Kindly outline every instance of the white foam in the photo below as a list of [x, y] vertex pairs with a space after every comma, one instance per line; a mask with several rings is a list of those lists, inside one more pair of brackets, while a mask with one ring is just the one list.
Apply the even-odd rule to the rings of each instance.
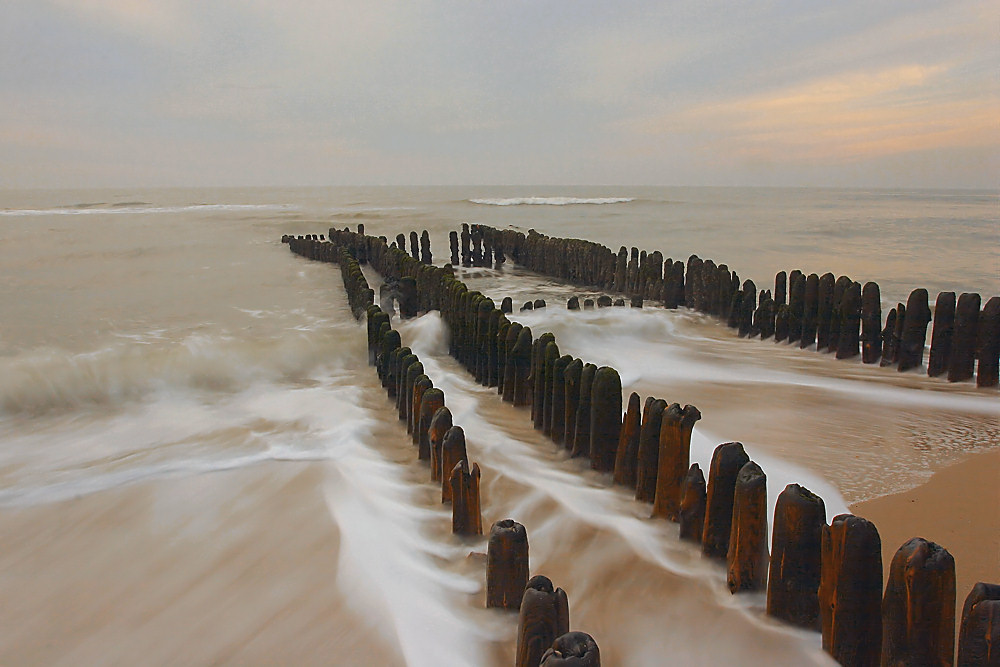
[[552, 205], [556, 206], [575, 205], [593, 205], [627, 203], [634, 201], [634, 198], [622, 197], [583, 198], [569, 197], [517, 197], [515, 198], [495, 198], [469, 199], [468, 201], [475, 204], [499, 206], [534, 205]]

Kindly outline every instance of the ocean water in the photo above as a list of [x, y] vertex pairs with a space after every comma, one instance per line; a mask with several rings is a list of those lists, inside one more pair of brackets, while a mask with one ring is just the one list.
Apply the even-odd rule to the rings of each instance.
[[[436, 263], [448, 261], [448, 233], [466, 221], [632, 246], [684, 260], [692, 253], [724, 263], [765, 289], [778, 270], [841, 274], [881, 284], [884, 309], [904, 300], [912, 288], [1000, 294], [998, 196], [996, 192], [698, 188], [383, 187], [371, 188], [0, 192], [0, 523], [10, 537], [0, 556], [0, 580], [11, 601], [0, 613], [0, 662], [65, 664], [259, 662], [362, 664], [510, 664], [516, 619], [482, 609], [484, 540], [460, 540], [450, 535], [450, 516], [366, 362], [364, 330], [349, 314], [338, 269], [289, 254], [279, 237], [364, 224], [368, 233], [389, 236], [428, 229]], [[767, 473], [771, 503], [787, 482], [800, 482], [825, 498], [829, 517], [856, 501], [910, 488], [951, 463], [1000, 443], [998, 392], [850, 362], [765, 341], [741, 340], [720, 324], [695, 313], [654, 308], [569, 312], [566, 297], [594, 295], [507, 264], [500, 269], [459, 269], [463, 281], [495, 298], [546, 299], [551, 307], [514, 316], [535, 332], [553, 331], [562, 352], [619, 369], [625, 390], [700, 407], [691, 456], [706, 469], [715, 444], [739, 439]], [[470, 454], [483, 468], [484, 524], [510, 516], [528, 527], [532, 573], [545, 573], [569, 593], [572, 626], [595, 635], [608, 664], [642, 665], [668, 654], [683, 664], [827, 664], [816, 635], [787, 629], [762, 617], [760, 596], [730, 597], [722, 570], [677, 540], [673, 525], [647, 520], [648, 510], [533, 432], [525, 412], [501, 403], [448, 357], [443, 323], [434, 312], [397, 325], [467, 433]]]

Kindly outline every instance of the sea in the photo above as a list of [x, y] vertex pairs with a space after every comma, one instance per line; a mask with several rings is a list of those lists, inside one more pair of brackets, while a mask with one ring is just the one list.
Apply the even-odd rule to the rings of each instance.
[[[350, 315], [338, 267], [294, 256], [280, 238], [361, 225], [374, 236], [429, 231], [435, 264], [449, 262], [448, 234], [467, 222], [644, 249], [685, 261], [692, 253], [725, 264], [761, 288], [773, 288], [775, 272], [833, 273], [880, 284], [884, 313], [915, 288], [1000, 295], [1000, 196], [996, 191], [645, 187], [384, 187], [0, 191], [0, 528], [5, 538], [0, 549], [0, 664], [188, 664], [505, 665], [513, 663], [517, 615], [484, 609], [485, 540], [453, 537], [449, 512], [367, 361], [364, 325]], [[656, 306], [567, 311], [566, 299], [599, 295], [508, 263], [495, 268], [456, 268], [470, 288], [515, 302], [514, 320], [555, 335], [562, 353], [619, 369], [625, 391], [697, 406], [703, 415], [692, 437], [692, 459], [706, 471], [715, 445], [738, 440], [766, 472], [770, 504], [788, 483], [800, 483], [824, 498], [829, 518], [850, 504], [913, 488], [947, 466], [1000, 446], [999, 391], [851, 361], [770, 341], [740, 339], [722, 323], [698, 313]], [[723, 568], [678, 539], [676, 525], [649, 518], [649, 509], [532, 430], [527, 410], [503, 403], [448, 356], [447, 330], [436, 311], [394, 325], [441, 389], [483, 472], [483, 523], [513, 517], [528, 529], [531, 574], [546, 574], [569, 595], [571, 627], [594, 635], [606, 665], [826, 665], [818, 634], [789, 628], [764, 616], [762, 594], [730, 596]], [[540, 298], [549, 307], [519, 313], [520, 303]]]

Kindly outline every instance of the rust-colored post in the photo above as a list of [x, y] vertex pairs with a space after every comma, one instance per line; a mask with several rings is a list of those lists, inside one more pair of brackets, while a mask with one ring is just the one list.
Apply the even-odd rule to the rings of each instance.
[[640, 427], [636, 469], [636, 500], [651, 503], [655, 500], [656, 486], [656, 480], [659, 468], [659, 437], [662, 426], [663, 413], [667, 407], [666, 401], [662, 399], [654, 399], [645, 406]]
[[956, 586], [954, 559], [945, 548], [921, 538], [912, 538], [899, 548], [891, 562], [882, 605], [882, 665], [890, 667], [913, 665], [929, 665], [952, 666], [954, 657]]
[[959, 634], [958, 656], [957, 667], [1000, 667], [1000, 584], [992, 584], [980, 582], [973, 586], [964, 603]]
[[652, 515], [662, 517], [677, 522], [680, 508], [681, 494], [681, 487], [689, 466], [690, 456], [690, 441], [694, 425], [701, 417], [700, 411], [692, 405], [686, 405], [682, 411], [678, 403], [674, 403], [663, 413], [659, 441], [658, 470]]
[[429, 432], [431, 421], [438, 410], [444, 407], [445, 399], [443, 391], [438, 388], [431, 387], [424, 392], [421, 398], [419, 418], [417, 422], [418, 434], [418, 459], [430, 461], [431, 457], [431, 450]]
[[443, 467], [443, 452], [444, 440], [447, 433], [453, 426], [452, 412], [445, 406], [441, 406], [434, 414], [430, 422], [428, 433], [430, 448], [431, 469], [432, 473], [431, 477], [432, 481], [441, 482], [444, 476], [444, 470], [452, 469]]
[[733, 505], [736, 481], [740, 470], [750, 460], [744, 450], [742, 443], [736, 442], [722, 443], [714, 449], [707, 488], [706, 509], [702, 539], [702, 551], [705, 556], [720, 559], [726, 559], [728, 550], [733, 516]]
[[504, 519], [494, 523], [489, 536], [487, 558], [487, 594], [486, 607], [510, 610], [519, 610], [523, 594], [528, 582], [528, 540], [524, 526], [511, 519]]
[[821, 577], [822, 533], [826, 518], [825, 505], [821, 498], [798, 484], [789, 484], [778, 497], [775, 509], [767, 593], [767, 613], [793, 625], [809, 629], [819, 629], [819, 608], [817, 594]]
[[550, 579], [542, 575], [536, 575], [529, 580], [523, 594], [519, 612], [518, 633], [515, 666], [520, 667], [538, 667], [542, 657], [557, 638], [569, 632], [569, 609], [567, 596], [561, 588], [554, 588]]
[[637, 393], [632, 392], [629, 399], [618, 444], [614, 474], [614, 482], [630, 488], [635, 488], [641, 419], [640, 408], [640, 398]]
[[449, 474], [461, 461], [468, 460], [464, 431], [461, 426], [453, 426], [448, 429], [443, 438], [441, 455], [442, 483], [442, 502], [448, 502], [452, 500], [452, 489]]
[[680, 538], [698, 543], [702, 540], [706, 507], [706, 483], [702, 472], [698, 464], [694, 462], [688, 471], [682, 484], [680, 511], [679, 509]]
[[601, 667], [599, 647], [591, 636], [582, 632], [569, 632], [557, 638], [543, 656], [539, 667]]
[[735, 483], [733, 517], [727, 555], [727, 582], [731, 593], [765, 590], [768, 564], [767, 535], [767, 510], [766, 475], [755, 462], [750, 461], [741, 468]]
[[478, 464], [474, 464], [470, 473], [467, 461], [463, 459], [454, 468], [449, 477], [452, 490], [453, 533], [468, 536], [482, 535], [482, 528], [479, 493], [480, 480], [481, 474]]
[[821, 551], [821, 577], [818, 592], [823, 648], [841, 664], [862, 667], [879, 667], [882, 630], [881, 601], [882, 581], [881, 543], [877, 529], [870, 521], [844, 513], [835, 517], [830, 525], [823, 528]]

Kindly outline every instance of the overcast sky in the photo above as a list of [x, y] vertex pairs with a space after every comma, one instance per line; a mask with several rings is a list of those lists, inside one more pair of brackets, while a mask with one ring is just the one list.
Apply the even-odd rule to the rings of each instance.
[[309, 0], [0, 0], [0, 187], [235, 185], [482, 184], [824, 185], [996, 188], [1000, 179], [1000, 7], [996, 2], [851, 1], [693, 2], [592, 2], [580, 0]]

